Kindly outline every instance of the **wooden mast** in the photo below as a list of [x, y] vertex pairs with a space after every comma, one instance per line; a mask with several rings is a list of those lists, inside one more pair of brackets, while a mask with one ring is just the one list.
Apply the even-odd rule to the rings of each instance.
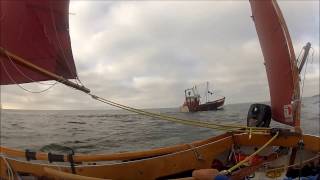
[[307, 59], [309, 52], [309, 51], [311, 47], [311, 43], [309, 41], [304, 47], [303, 50], [304, 48], [304, 53], [300, 64], [299, 67], [299, 74], [301, 74], [302, 69]]

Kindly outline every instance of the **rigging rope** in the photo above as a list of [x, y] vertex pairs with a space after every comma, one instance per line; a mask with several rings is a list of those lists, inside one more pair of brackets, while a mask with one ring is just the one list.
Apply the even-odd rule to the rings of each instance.
[[261, 133], [266, 132], [271, 129], [269, 128], [253, 127], [242, 126], [238, 125], [229, 125], [212, 123], [206, 122], [202, 122], [195, 120], [184, 119], [166, 115], [162, 114], [155, 113], [138, 109], [120, 104], [103, 98], [90, 93], [88, 94], [94, 99], [101, 102], [121, 109], [143, 115], [151, 117], [158, 118], [172, 122], [180, 123], [181, 124], [190, 125], [209, 128], [212, 129], [228, 131], [249, 132], [256, 133], [260, 132]]
[[296, 58], [296, 62], [299, 68], [301, 61], [300, 57], [304, 49], [303, 47], [300, 51], [300, 52], [297, 59]]
[[[307, 71], [307, 67], [309, 58], [309, 55], [306, 61], [305, 69], [302, 82], [301, 91], [301, 96], [300, 94], [301, 97], [300, 98], [302, 99], [304, 87], [305, 79]], [[311, 60], [311, 65], [313, 63], [314, 57], [314, 50], [311, 46], [312, 51]]]
[[54, 83], [47, 83], [35, 81], [35, 80], [28, 76], [20, 70], [21, 69], [17, 67], [17, 66], [13, 61], [10, 56], [6, 54], [8, 58], [10, 61], [10, 62], [15, 69], [23, 76], [33, 82], [35, 82], [39, 84], [46, 85], [52, 85], [56, 84], [56, 82]]
[[27, 89], [15, 81], [13, 77], [10, 74], [3, 63], [2, 64], [2, 60], [0, 63], [4, 70], [4, 71], [10, 79], [15, 84], [20, 88], [25, 91], [29, 92], [30, 93], [42, 93], [49, 90], [50, 89], [55, 86], [58, 82], [57, 80], [54, 84], [51, 84], [48, 88], [38, 91], [32, 91]]

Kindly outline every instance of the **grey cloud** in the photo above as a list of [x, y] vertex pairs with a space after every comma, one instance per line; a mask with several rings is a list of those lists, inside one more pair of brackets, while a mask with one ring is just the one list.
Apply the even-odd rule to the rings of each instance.
[[[245, 1], [234, 2], [206, 1], [197, 2], [193, 1], [174, 2], [142, 1], [135, 2], [127, 1], [76, 1], [71, 4], [70, 27], [73, 51], [79, 75], [83, 83], [96, 93], [109, 99], [141, 108], [152, 107], [175, 107], [181, 105], [184, 96], [183, 91], [194, 84], [210, 81], [219, 94], [225, 95], [228, 103], [268, 101], [269, 97], [267, 80], [261, 51], [254, 25], [250, 17], [251, 13], [249, 2]], [[315, 48], [314, 64], [310, 65], [306, 78], [304, 95], [308, 96], [320, 92], [314, 85], [319, 85], [319, 17], [319, 1], [310, 1], [303, 3], [296, 1], [280, 1], [279, 3], [288, 25], [297, 55], [306, 41], [312, 41]], [[12, 107], [37, 109], [98, 109], [111, 108], [92, 100], [81, 93], [60, 85], [41, 95], [27, 94], [14, 86], [7, 86], [1, 89], [2, 104]]]

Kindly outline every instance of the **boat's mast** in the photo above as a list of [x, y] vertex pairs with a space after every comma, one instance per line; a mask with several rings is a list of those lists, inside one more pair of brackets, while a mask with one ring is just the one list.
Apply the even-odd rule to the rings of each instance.
[[208, 101], [208, 94], [209, 88], [208, 90], [209, 82], [207, 80], [206, 85], [206, 104]]
[[295, 111], [294, 116], [295, 119], [294, 120], [295, 124], [293, 125], [299, 129], [300, 129], [301, 107], [301, 98], [302, 98], [300, 94], [299, 79], [299, 74], [301, 74], [301, 72], [305, 63], [306, 63], [309, 52], [309, 51], [311, 48], [311, 43], [308, 42], [304, 48], [304, 52], [300, 65], [297, 65], [297, 63], [295, 63], [296, 67], [297, 67], [295, 71], [297, 75], [295, 76], [296, 78], [296, 86], [294, 96], [294, 101], [300, 99], [299, 101], [296, 101], [296, 105], [293, 107], [295, 108], [294, 111]]
[[14, 61], [14, 62], [32, 70], [36, 72], [38, 72], [55, 80], [59, 82], [68, 86], [84, 92], [86, 93], [90, 93], [90, 89], [87, 88], [81, 85], [75, 83], [63, 77], [46, 70], [46, 69], [40, 67], [23, 58], [16, 55], [8, 51], [1, 47], [0, 48], [0, 55], [2, 55], [10, 57], [10, 60]]
[[309, 41], [306, 45], [305, 47], [304, 45], [304, 52], [301, 62], [299, 66], [299, 74], [300, 74], [305, 63], [307, 59], [309, 52], [309, 51], [311, 47], [311, 43]]

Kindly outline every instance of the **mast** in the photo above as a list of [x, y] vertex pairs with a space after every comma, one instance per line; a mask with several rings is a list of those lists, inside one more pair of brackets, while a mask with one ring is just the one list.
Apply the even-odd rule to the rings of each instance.
[[206, 104], [208, 101], [208, 94], [209, 88], [208, 90], [209, 82], [207, 80], [206, 85]]
[[300, 74], [307, 59], [309, 52], [309, 51], [311, 47], [311, 43], [309, 41], [306, 45], [305, 47], [304, 45], [304, 52], [301, 62], [299, 66], [299, 74]]

